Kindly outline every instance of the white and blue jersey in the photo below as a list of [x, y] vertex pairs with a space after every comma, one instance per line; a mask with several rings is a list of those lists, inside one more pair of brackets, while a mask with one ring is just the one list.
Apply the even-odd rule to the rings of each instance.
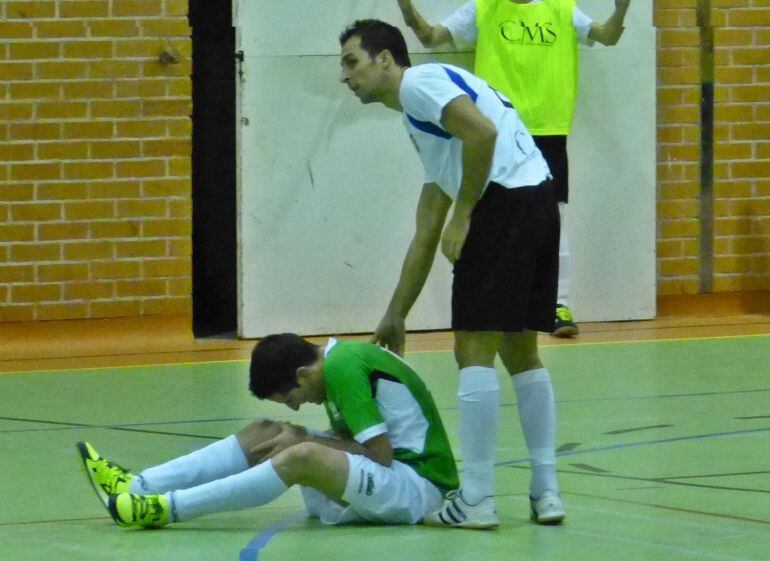
[[425, 171], [425, 183], [437, 183], [447, 195], [456, 201], [462, 180], [462, 141], [454, 137], [442, 128], [441, 120], [443, 108], [450, 102], [461, 95], [468, 95], [482, 114], [493, 122], [498, 131], [491, 171], [487, 183], [495, 182], [507, 188], [512, 188], [538, 185], [550, 177], [548, 166], [516, 111], [506, 97], [492, 88], [486, 81], [461, 68], [447, 64], [430, 63], [411, 67], [405, 70], [400, 88], [399, 97], [403, 110], [403, 121], [416, 147]]

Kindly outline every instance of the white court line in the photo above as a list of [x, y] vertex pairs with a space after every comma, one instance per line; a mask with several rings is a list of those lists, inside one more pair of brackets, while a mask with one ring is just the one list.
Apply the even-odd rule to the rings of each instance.
[[598, 539], [610, 542], [616, 542], [671, 552], [699, 559], [709, 558], [721, 561], [766, 561], [766, 559], [742, 557], [720, 553], [714, 553], [703, 550], [693, 549], [675, 545], [629, 538], [604, 533], [573, 529], [565, 526], [564, 531], [567, 533]]
[[[671, 516], [667, 517], [664, 523], [668, 526], [675, 525], [700, 531], [704, 531], [704, 523], [710, 522], [712, 527], [708, 531], [720, 531], [727, 538], [736, 537], [743, 538], [768, 537], [768, 531], [755, 526], [741, 525], [740, 530], [736, 527], [732, 527], [727, 531], [719, 526], [743, 521], [717, 516], [710, 516], [719, 513], [708, 513], [706, 519], [702, 514], [692, 513], [686, 513], [676, 510], [662, 509]], [[585, 511], [595, 513], [601, 513], [613, 518], [622, 517], [660, 524], [663, 520], [662, 516], [657, 517], [623, 512], [616, 510], [605, 509], [580, 505], [575, 505], [570, 502], [568, 511]], [[660, 506], [652, 503], [644, 504], [637, 502], [628, 503], [622, 499], [617, 499], [592, 495], [576, 494], [564, 490], [563, 495], [598, 501], [605, 501], [618, 502], [645, 509], [651, 508], [659, 510]], [[698, 517], [699, 522], [692, 522], [686, 521], [681, 518], [683, 514], [692, 514]]]

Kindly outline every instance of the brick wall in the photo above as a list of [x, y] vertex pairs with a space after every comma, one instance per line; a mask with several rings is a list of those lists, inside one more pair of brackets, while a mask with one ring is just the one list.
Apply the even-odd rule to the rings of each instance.
[[[715, 61], [714, 216], [714, 264], [713, 287], [715, 291], [770, 290], [770, 116], [770, 0], [711, 0], [711, 23], [714, 29]], [[697, 0], [654, 0], [654, 15], [658, 36], [658, 295], [699, 293], [700, 239], [700, 34], [696, 14]]]
[[770, 290], [770, 0], [713, 0], [712, 18], [715, 29], [715, 224], [715, 272], [714, 291]]
[[699, 242], [699, 215], [700, 109], [699, 33], [696, 23], [695, 0], [654, 0], [654, 21], [658, 29], [657, 154], [658, 203], [657, 207], [658, 225], [657, 239], [658, 265], [658, 294], [694, 293], [698, 292]]
[[[191, 184], [190, 180], [191, 122], [191, 47], [186, 0], [58, 0], [29, 2], [8, 0], [0, 2], [0, 321], [111, 317], [188, 312], [191, 300]], [[164, 49], [179, 57], [178, 64], [161, 64], [158, 56]]]

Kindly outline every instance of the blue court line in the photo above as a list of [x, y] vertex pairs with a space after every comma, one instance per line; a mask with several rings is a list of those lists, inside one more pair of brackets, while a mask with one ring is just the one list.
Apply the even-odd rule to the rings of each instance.
[[[81, 429], [105, 429], [124, 430], [134, 427], [145, 427], [165, 425], [180, 425], [202, 423], [211, 423], [255, 420], [256, 417], [242, 417], [215, 419], [189, 419], [105, 425], [96, 425], [84, 423], [34, 419], [0, 416], [0, 420], [28, 423], [36, 423], [59, 426], [54, 427], [21, 429], [0, 429], [0, 434], [7, 433], [54, 431]], [[722, 391], [700, 392], [614, 397], [607, 397], [555, 400], [557, 404], [622, 401], [717, 396], [770, 392], [770, 388], [754, 388], [756, 389]], [[301, 419], [326, 418], [322, 412], [314, 413], [300, 413], [299, 414], [271, 415], [265, 418], [280, 420], [285, 419]], [[518, 405], [515, 401], [501, 403], [500, 408], [513, 407]], [[458, 406], [443, 406], [438, 411], [448, 411], [457, 410]], [[754, 417], [736, 417], [743, 420], [766, 418], [764, 415]]]
[[[642, 441], [581, 449], [577, 449], [556, 453], [557, 457], [569, 456], [627, 448], [670, 443], [682, 441], [692, 441], [702, 439], [733, 436], [764, 432], [770, 432], [770, 427], [766, 428], [752, 429], [715, 433], [676, 437], [665, 439], [652, 440]], [[527, 457], [508, 461], [496, 463], [494, 467], [502, 467], [515, 465], [529, 462], [531, 458]]]
[[250, 541], [248, 545], [240, 551], [239, 561], [258, 561], [260, 552], [276, 534], [292, 524], [307, 517], [305, 511], [299, 511], [291, 514], [272, 525], [267, 528]]
[[[561, 399], [554, 400], [556, 404], [580, 403], [599, 402], [626, 401], [637, 401], [653, 399], [659, 399], [682, 398], [732, 395], [741, 394], [752, 394], [764, 392], [770, 392], [770, 388], [760, 388], [756, 389], [722, 391], [682, 393], [615, 397], [607, 397], [571, 399]], [[516, 401], [500, 403], [500, 407], [512, 407], [517, 405]], [[440, 411], [449, 410], [457, 410], [459, 406], [446, 406], [438, 408]]]

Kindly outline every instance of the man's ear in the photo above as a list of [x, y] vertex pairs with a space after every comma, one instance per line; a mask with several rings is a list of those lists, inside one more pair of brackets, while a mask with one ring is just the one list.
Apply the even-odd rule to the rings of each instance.
[[307, 366], [299, 366], [296, 371], [296, 376], [297, 382], [299, 386], [303, 386], [307, 381], [311, 373], [311, 369]]
[[376, 57], [381, 64], [389, 65], [389, 63], [393, 61], [393, 57], [391, 52], [387, 48], [379, 53]]

